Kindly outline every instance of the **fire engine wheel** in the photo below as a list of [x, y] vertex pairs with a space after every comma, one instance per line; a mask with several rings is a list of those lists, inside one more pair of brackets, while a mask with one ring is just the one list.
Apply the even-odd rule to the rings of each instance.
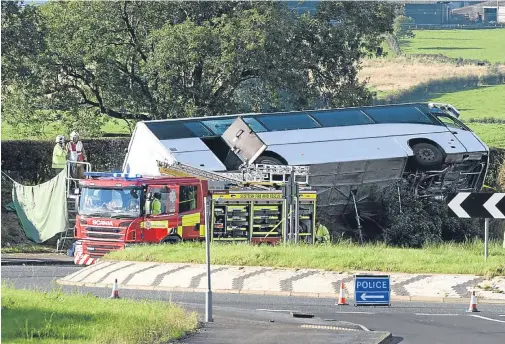
[[180, 242], [181, 240], [181, 238], [177, 236], [171, 236], [164, 238], [161, 242], [161, 243], [168, 244], [176, 244]]
[[414, 158], [417, 166], [423, 168], [431, 168], [441, 166], [443, 162], [444, 156], [442, 152], [439, 148], [434, 145], [427, 143], [419, 143], [413, 146]]
[[253, 162], [256, 164], [275, 165], [284, 165], [280, 160], [273, 157], [267, 156], [260, 156]]

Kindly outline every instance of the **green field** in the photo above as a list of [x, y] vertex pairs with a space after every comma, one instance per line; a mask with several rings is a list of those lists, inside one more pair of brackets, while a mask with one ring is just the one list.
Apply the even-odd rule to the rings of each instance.
[[[442, 94], [431, 94], [428, 101], [447, 103], [454, 105], [461, 113], [461, 119], [467, 122], [470, 118], [481, 120], [485, 118], [495, 118], [505, 120], [505, 84], [498, 86], [484, 86], [474, 89], [460, 91]], [[493, 147], [505, 148], [505, 124], [471, 123], [467, 123], [486, 144]]]
[[488, 146], [498, 148], [505, 148], [505, 124], [490, 124], [472, 123], [467, 124]]
[[505, 119], [505, 85], [501, 85], [497, 86], [482, 86], [478, 88], [442, 94], [430, 94], [430, 101], [436, 102], [449, 103], [455, 106], [461, 111], [461, 120], [467, 120], [471, 118], [477, 119], [490, 118], [496, 118]]
[[[412, 249], [388, 247], [382, 244], [360, 246], [353, 244], [344, 244], [319, 246], [305, 245], [256, 246], [244, 244], [213, 244], [211, 250], [211, 259], [213, 264], [224, 265], [281, 267], [288, 268], [305, 268], [322, 269], [332, 271], [370, 271], [422, 273], [475, 274], [492, 276], [505, 273], [505, 251], [497, 241], [490, 244], [490, 257], [486, 263], [483, 258], [483, 242], [473, 242], [465, 244], [454, 244], [450, 243], [428, 246], [422, 249]], [[175, 245], [155, 245], [129, 248], [125, 250], [113, 252], [106, 256], [106, 260], [166, 262], [183, 262], [200, 264], [205, 262], [205, 246], [200, 243], [183, 243]]]
[[18, 290], [2, 284], [1, 295], [2, 312], [1, 331], [1, 339], [3, 343], [26, 343], [31, 342], [52, 344], [53, 343], [121, 343], [125, 344], [148, 343], [165, 343], [182, 337], [185, 333], [193, 331], [198, 327], [198, 321], [197, 314], [185, 312], [181, 307], [164, 302], [140, 301], [121, 299], [108, 299], [79, 294], [66, 294], [56, 291], [46, 292]]
[[503, 29], [460, 30], [416, 30], [414, 38], [402, 41], [400, 45], [403, 52], [407, 54], [440, 54], [454, 58], [458, 58], [482, 60], [486, 60], [492, 63], [505, 63], [505, 28]]

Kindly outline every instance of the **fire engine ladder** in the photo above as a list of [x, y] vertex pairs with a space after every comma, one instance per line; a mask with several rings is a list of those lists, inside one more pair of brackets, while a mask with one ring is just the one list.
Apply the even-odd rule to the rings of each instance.
[[204, 179], [214, 181], [221, 181], [230, 183], [235, 184], [241, 184], [244, 182], [239, 177], [235, 178], [238, 174], [226, 173], [228, 174], [223, 174], [211, 172], [198, 168], [185, 164], [178, 162], [171, 163], [158, 161], [158, 166], [162, 174], [164, 174], [176, 177], [196, 177], [200, 179]]
[[67, 214], [67, 221], [65, 230], [61, 232], [60, 237], [57, 241], [56, 248], [56, 252], [61, 252], [70, 247], [74, 237], [74, 230], [77, 212], [77, 201], [78, 197], [74, 192], [78, 185], [79, 179], [72, 176], [71, 171], [72, 164], [80, 164], [84, 166], [86, 172], [91, 172], [91, 164], [87, 162], [73, 162], [67, 161], [66, 190]]
[[177, 162], [173, 163], [162, 162], [158, 162], [161, 173], [173, 176], [195, 177], [209, 180], [226, 182], [231, 184], [243, 186], [247, 184], [260, 189], [269, 189], [269, 186], [286, 183], [293, 171], [295, 176], [295, 180], [300, 184], [308, 184], [309, 168], [304, 166], [267, 165], [258, 165], [242, 166], [239, 173], [217, 173], [207, 171]]

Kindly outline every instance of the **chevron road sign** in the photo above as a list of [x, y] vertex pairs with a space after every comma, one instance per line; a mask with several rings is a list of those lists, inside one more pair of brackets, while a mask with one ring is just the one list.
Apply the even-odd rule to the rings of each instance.
[[452, 193], [448, 195], [447, 202], [449, 209], [449, 215], [453, 217], [466, 218], [505, 219], [505, 193], [480, 193], [460, 192], [458, 193]]

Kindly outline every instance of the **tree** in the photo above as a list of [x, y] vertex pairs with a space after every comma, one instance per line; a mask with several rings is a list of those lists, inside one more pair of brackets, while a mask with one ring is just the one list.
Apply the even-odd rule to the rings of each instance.
[[394, 23], [394, 35], [397, 39], [401, 39], [414, 38], [415, 36], [414, 32], [413, 31], [410, 26], [414, 24], [415, 22], [413, 18], [405, 16], [406, 15], [400, 15], [395, 18]]
[[[285, 3], [277, 2], [152, 2], [136, 1], [94, 2], [50, 2], [38, 7], [36, 12], [44, 21], [43, 39], [45, 48], [33, 59], [30, 68], [35, 91], [28, 101], [36, 104], [35, 108], [74, 112], [79, 108], [89, 108], [112, 118], [131, 120], [157, 119], [230, 113], [238, 111], [290, 110], [367, 104], [373, 96], [357, 77], [360, 59], [377, 51], [384, 32], [391, 32], [396, 5], [380, 3], [322, 2], [316, 16], [298, 15], [289, 11]], [[18, 76], [7, 82], [15, 87]]]

